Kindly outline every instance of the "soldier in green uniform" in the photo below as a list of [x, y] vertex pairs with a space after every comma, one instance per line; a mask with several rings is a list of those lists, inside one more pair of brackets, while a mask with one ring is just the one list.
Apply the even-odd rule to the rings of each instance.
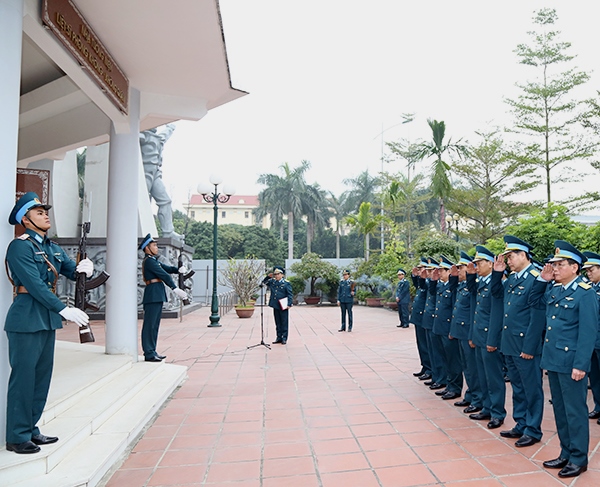
[[576, 477], [587, 470], [589, 446], [589, 424], [587, 404], [587, 385], [586, 374], [590, 369], [590, 364], [598, 331], [598, 303], [596, 294], [590, 285], [584, 282], [579, 274], [584, 257], [577, 249], [567, 242], [560, 240], [555, 241], [556, 253], [545, 266], [533, 286], [530, 299], [531, 305], [546, 311], [546, 332], [542, 349], [541, 367], [547, 370], [556, 425], [561, 447], [560, 455], [554, 459], [543, 462], [543, 467], [561, 469], [558, 474], [562, 478]]
[[275, 267], [272, 273], [265, 277], [262, 284], [267, 286], [270, 290], [269, 307], [273, 308], [274, 318], [276, 326], [276, 339], [273, 344], [280, 343], [284, 345], [287, 344], [289, 324], [289, 309], [292, 305], [292, 301], [293, 297], [291, 284], [284, 277], [284, 271], [283, 267]]
[[183, 273], [187, 271], [184, 267], [179, 268], [164, 264], [158, 260], [159, 250], [156, 242], [149, 233], [143, 240], [139, 247], [145, 254], [142, 264], [142, 276], [146, 285], [143, 298], [144, 317], [141, 335], [141, 342], [146, 362], [161, 362], [166, 356], [156, 354], [156, 346], [162, 312], [163, 303], [167, 301], [165, 283], [181, 299], [187, 299], [187, 294], [176, 286], [170, 274]]
[[[599, 322], [599, 331], [596, 339], [594, 352], [591, 361], [591, 368], [589, 374], [589, 380], [594, 402], [594, 407], [588, 415], [590, 419], [596, 419], [598, 424], [600, 424], [600, 395], [600, 319]], [[600, 254], [592, 252], [582, 252], [586, 259], [584, 263], [583, 268], [590, 283], [598, 298], [600, 307]]]
[[82, 259], [78, 265], [67, 256], [63, 249], [48, 239], [47, 233], [51, 226], [47, 211], [52, 206], [42, 204], [37, 194], [28, 191], [17, 201], [9, 217], [9, 223], [13, 225], [22, 224], [25, 228], [25, 233], [11, 242], [7, 250], [6, 261], [7, 272], [14, 287], [14, 300], [8, 311], [4, 327], [8, 338], [8, 348], [11, 371], [8, 385], [6, 427], [6, 450], [21, 454], [40, 452], [40, 445], [55, 443], [59, 438], [43, 435], [36, 425], [41, 416], [46, 402], [52, 374], [54, 356], [55, 330], [62, 328], [62, 318], [82, 326], [88, 325], [89, 319], [87, 314], [76, 308], [66, 306], [55, 294], [58, 275], [63, 275], [74, 281], [79, 271], [90, 277], [93, 272], [93, 263], [88, 259]]

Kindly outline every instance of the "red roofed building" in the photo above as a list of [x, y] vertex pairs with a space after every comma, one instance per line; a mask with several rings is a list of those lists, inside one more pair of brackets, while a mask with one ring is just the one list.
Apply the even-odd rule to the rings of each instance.
[[[265, 228], [270, 228], [270, 220], [268, 216], [260, 223], [258, 223], [253, 211], [259, 207], [258, 195], [232, 195], [229, 201], [223, 204], [218, 203], [218, 224], [237, 224], [246, 226], [255, 225], [259, 225]], [[214, 219], [214, 207], [213, 203], [206, 203], [201, 194], [195, 194], [191, 196], [189, 207], [187, 207], [188, 215], [192, 220], [212, 223]]]

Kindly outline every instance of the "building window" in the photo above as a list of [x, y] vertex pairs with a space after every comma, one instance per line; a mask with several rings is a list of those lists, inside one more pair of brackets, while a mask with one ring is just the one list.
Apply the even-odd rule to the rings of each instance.
[[190, 216], [193, 220], [195, 217], [195, 212], [196, 211], [192, 210], [190, 212]]
[[249, 211], [245, 211], [245, 218], [248, 219], [249, 217]]
[[226, 218], [226, 211], [222, 211], [221, 218]]

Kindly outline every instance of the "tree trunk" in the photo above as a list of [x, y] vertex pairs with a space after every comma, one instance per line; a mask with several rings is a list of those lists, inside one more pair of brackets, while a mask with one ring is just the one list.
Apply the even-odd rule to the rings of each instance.
[[308, 219], [307, 223], [306, 240], [307, 252], [311, 252], [311, 243], [313, 238], [314, 228], [314, 224], [312, 220]]
[[440, 198], [440, 223], [441, 233], [445, 235], [446, 234], [446, 230], [445, 209], [444, 202], [443, 198]]
[[339, 222], [336, 226], [336, 259], [340, 259], [340, 237]]
[[368, 232], [365, 236], [365, 260], [368, 261], [369, 259], [370, 241], [370, 235]]
[[288, 259], [293, 259], [294, 251], [294, 239], [293, 234], [294, 216], [292, 212], [288, 212]]

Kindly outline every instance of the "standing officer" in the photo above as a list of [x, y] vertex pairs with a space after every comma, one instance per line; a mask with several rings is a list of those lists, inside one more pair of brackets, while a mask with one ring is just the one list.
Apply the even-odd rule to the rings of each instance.
[[471, 295], [467, 287], [466, 277], [467, 265], [472, 262], [472, 258], [462, 250], [458, 264], [450, 269], [449, 286], [456, 296], [450, 328], [450, 336], [459, 342], [459, 353], [462, 370], [468, 388], [464, 395], [464, 400], [456, 402], [453, 405], [466, 408], [462, 411], [468, 414], [480, 412], [483, 407], [483, 395], [479, 383], [475, 353], [475, 347], [469, 339], [471, 324]]
[[[589, 419], [597, 419], [597, 423], [600, 424], [600, 395], [600, 319], [599, 322], [599, 331], [596, 340], [594, 350], [591, 360], [591, 366], [589, 374], [589, 378], [594, 404], [594, 408], [589, 414]], [[592, 252], [582, 252], [586, 259], [584, 263], [583, 268], [586, 272], [587, 277], [593, 289], [598, 297], [600, 306], [600, 255]]]
[[[501, 437], [516, 439], [515, 447], [527, 447], [539, 442], [542, 436], [541, 424], [543, 415], [544, 402], [542, 374], [540, 367], [544, 319], [529, 303], [530, 292], [536, 279], [540, 274], [530, 262], [532, 246], [516, 237], [507, 234], [504, 238], [506, 249], [495, 261], [491, 284], [493, 296], [504, 300], [504, 315], [502, 323], [501, 342], [500, 349], [503, 355], [512, 387], [513, 417], [516, 424], [512, 429], [500, 432]], [[505, 256], [512, 271], [503, 285], [502, 279], [506, 266], [504, 260]]]
[[157, 242], [148, 234], [144, 238], [139, 247], [145, 254], [142, 264], [142, 277], [146, 285], [143, 298], [144, 317], [141, 335], [141, 342], [146, 362], [161, 362], [166, 356], [158, 355], [156, 351], [157, 340], [162, 312], [163, 303], [167, 301], [164, 284], [170, 287], [179, 299], [187, 299], [187, 293], [177, 287], [170, 275], [180, 272], [184, 274], [187, 270], [183, 267], [179, 268], [164, 264], [158, 260], [159, 251]]
[[[501, 305], [503, 301], [492, 298], [490, 281], [494, 262], [494, 254], [483, 246], [477, 245], [475, 258], [467, 267], [467, 286], [471, 295], [475, 297], [475, 302], [472, 307], [473, 319], [471, 329], [471, 339], [476, 348], [476, 357], [479, 380], [483, 394], [483, 409], [478, 413], [470, 414], [470, 418], [476, 420], [483, 420], [488, 419], [487, 428], [492, 429], [500, 427], [503, 423], [506, 415], [505, 404], [505, 385], [502, 369], [502, 359], [497, 348], [498, 338], [491, 335], [493, 316], [493, 306], [499, 303]], [[477, 271], [478, 279], [474, 278]], [[476, 271], [474, 266], [475, 262], [477, 266]]]
[[82, 327], [88, 324], [89, 318], [86, 313], [76, 308], [65, 306], [56, 295], [56, 283], [59, 273], [74, 281], [79, 271], [91, 277], [94, 264], [88, 259], [82, 259], [78, 265], [67, 256], [63, 249], [48, 239], [47, 233], [51, 226], [47, 211], [52, 207], [42, 204], [37, 194], [28, 191], [18, 200], [9, 216], [9, 223], [13, 225], [22, 224], [25, 228], [25, 233], [11, 242], [7, 250], [6, 259], [7, 272], [14, 289], [14, 298], [7, 314], [4, 328], [8, 338], [8, 348], [11, 371], [8, 386], [6, 418], [6, 450], [21, 454], [40, 452], [40, 446], [57, 442], [59, 438], [42, 435], [36, 425], [41, 416], [46, 402], [52, 374], [54, 356], [55, 330], [62, 328], [61, 317]]
[[420, 271], [427, 266], [427, 260], [421, 257], [419, 265], [412, 269], [411, 278], [416, 291], [410, 316], [410, 321], [415, 327], [416, 342], [421, 364], [421, 370], [412, 374], [420, 380], [426, 381], [431, 379], [431, 365], [427, 342], [426, 332], [422, 325], [424, 308], [427, 295], [426, 290], [425, 280], [423, 280], [423, 288], [421, 285]]
[[273, 308], [274, 318], [276, 326], [276, 339], [273, 344], [280, 343], [284, 345], [287, 343], [288, 335], [289, 308], [292, 306], [292, 301], [293, 297], [291, 284], [284, 278], [284, 271], [282, 267], [275, 267], [272, 273], [263, 279], [263, 284], [266, 284], [270, 290], [269, 306]]
[[410, 284], [405, 278], [406, 273], [403, 269], [399, 269], [397, 273], [399, 281], [396, 288], [395, 297], [397, 304], [399, 319], [399, 323], [396, 327], [409, 328], [409, 314], [410, 292]]
[[554, 257], [545, 265], [540, 276], [534, 284], [530, 301], [532, 305], [546, 311], [546, 332], [542, 352], [541, 367], [547, 370], [557, 431], [560, 440], [561, 452], [557, 458], [543, 462], [543, 467], [561, 469], [558, 474], [562, 478], [576, 477], [587, 470], [589, 445], [589, 425], [587, 403], [587, 388], [586, 373], [590, 368], [591, 359], [598, 332], [598, 299], [591, 286], [583, 281], [579, 274], [584, 257], [577, 249], [567, 242], [558, 239], [555, 243], [556, 250]]
[[423, 316], [422, 327], [426, 330], [427, 346], [429, 352], [432, 369], [432, 379], [423, 383], [433, 390], [444, 389], [446, 386], [446, 372], [444, 360], [441, 355], [435, 353], [435, 349], [433, 331], [433, 325], [435, 316], [437, 279], [433, 285], [431, 281], [434, 270], [439, 269], [439, 263], [434, 259], [430, 257], [427, 260], [427, 268], [421, 271], [421, 278], [425, 280], [427, 295]]
[[350, 270], [343, 270], [342, 279], [339, 283], [337, 297], [337, 303], [341, 310], [341, 328], [337, 331], [342, 332], [346, 330], [346, 313], [348, 316], [348, 332], [352, 332], [353, 320], [353, 314], [352, 310], [355, 291], [355, 283], [349, 279], [350, 277]]

